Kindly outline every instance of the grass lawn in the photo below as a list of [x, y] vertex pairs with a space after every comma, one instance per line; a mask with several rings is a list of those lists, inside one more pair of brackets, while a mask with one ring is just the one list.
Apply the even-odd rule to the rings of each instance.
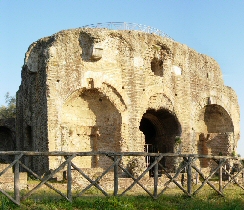
[[136, 195], [131, 193], [122, 197], [113, 197], [97, 196], [91, 193], [81, 197], [74, 198], [72, 204], [51, 191], [45, 191], [41, 190], [36, 194], [27, 200], [23, 201], [20, 207], [14, 204], [1, 194], [0, 197], [0, 208], [6, 210], [8, 209], [43, 210], [86, 209], [93, 210], [97, 209], [102, 210], [122, 209], [129, 210], [152, 210], [156, 209], [175, 210], [183, 210], [187, 209], [202, 210], [244, 210], [244, 190], [234, 186], [229, 187], [224, 191], [225, 197], [219, 195], [207, 186], [196, 195], [191, 198], [186, 196], [178, 189], [169, 189], [155, 201], [149, 196], [144, 193], [137, 193]]

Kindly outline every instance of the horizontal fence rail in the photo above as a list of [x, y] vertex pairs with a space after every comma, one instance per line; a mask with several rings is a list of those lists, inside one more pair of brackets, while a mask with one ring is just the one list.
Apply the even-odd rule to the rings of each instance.
[[[231, 156], [215, 156], [187, 154], [161, 153], [131, 152], [42, 152], [20, 151], [9, 151], [7, 152], [0, 152], [0, 156], [10, 156], [14, 157], [12, 162], [4, 165], [5, 167], [0, 170], [0, 178], [9, 170], [13, 169], [14, 179], [13, 195], [7, 191], [0, 184], [0, 192], [17, 205], [28, 198], [44, 185], [52, 190], [70, 202], [75, 198], [83, 195], [93, 187], [106, 196], [123, 196], [134, 187], [138, 186], [154, 199], [156, 199], [167, 190], [170, 190], [170, 183], [179, 188], [183, 193], [191, 197], [195, 195], [207, 184], [220, 195], [224, 197], [224, 190], [232, 183], [244, 190], [243, 182], [244, 164], [244, 160], [240, 158]], [[58, 166], [50, 171], [45, 176], [41, 176], [34, 172], [29, 166], [25, 164], [25, 159], [32, 157], [50, 157], [54, 156], [62, 158]], [[75, 161], [77, 157], [88, 157], [100, 157], [107, 158], [107, 164], [103, 171], [96, 176], [87, 173], [85, 169], [77, 166], [77, 161]], [[30, 190], [20, 191], [20, 171], [28, 172], [29, 176], [33, 177], [40, 182]], [[131, 171], [126, 165], [132, 158], [143, 159], [146, 164], [141, 169], [140, 173], [135, 175]], [[56, 174], [62, 172], [66, 172], [66, 194], [57, 187], [53, 186], [52, 181]], [[102, 182], [109, 173], [112, 173], [112, 191], [104, 188]], [[76, 177], [81, 176], [88, 184], [79, 186], [74, 194], [74, 181]], [[211, 170], [207, 171], [203, 171], [200, 164], [204, 160], [212, 163]], [[120, 177], [122, 175], [132, 181], [123, 190], [121, 186]], [[174, 158], [174, 168], [172, 173], [172, 167], [165, 166], [165, 158]], [[151, 176], [152, 182], [152, 186], [144, 186], [143, 178]], [[213, 181], [213, 177], [217, 178], [217, 183]], [[166, 181], [162, 182], [162, 175]], [[146, 161], [150, 160], [147, 166]]]
[[135, 23], [117, 22], [108, 22], [106, 23], [99, 23], [87, 25], [86, 25], [81, 28], [104, 28], [112, 30], [134, 30], [143, 32], [153, 34], [171, 39], [172, 40], [173, 40], [170, 36], [163, 32], [158, 29], [157, 29], [153, 27], [140, 24]]

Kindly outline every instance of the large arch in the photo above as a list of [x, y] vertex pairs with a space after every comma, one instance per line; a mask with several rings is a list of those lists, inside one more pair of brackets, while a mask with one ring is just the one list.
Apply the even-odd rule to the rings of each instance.
[[[78, 94], [84, 90], [91, 89], [96, 89], [100, 92], [108, 97], [109, 99], [119, 111], [120, 112], [122, 113], [123, 112], [127, 109], [126, 105], [125, 100], [128, 102], [129, 100], [127, 95], [125, 93], [122, 98], [122, 96], [120, 92], [110, 83], [104, 81], [100, 84], [99, 85], [95, 85], [95, 84], [100, 83], [96, 78], [90, 77], [92, 78], [86, 78], [86, 80], [87, 86], [85, 86], [81, 88], [73, 90], [71, 89], [69, 93], [63, 98], [64, 103], [74, 96], [76, 94]], [[100, 76], [103, 78], [101, 74]]]
[[[15, 144], [13, 134], [11, 130], [8, 127], [4, 126], [0, 126], [0, 151], [14, 151], [15, 149]], [[13, 156], [9, 156], [5, 155], [6, 156], [0, 156], [0, 163], [9, 163], [13, 160]]]
[[[208, 155], [230, 155], [234, 149], [234, 127], [233, 122], [230, 116], [226, 110], [222, 106], [215, 104], [210, 104], [204, 106], [200, 111], [197, 119], [196, 126], [196, 133], [198, 137], [197, 149], [199, 154]], [[200, 161], [201, 167], [206, 168], [212, 164], [206, 160]]]
[[[175, 152], [174, 150], [176, 142], [176, 137], [181, 135], [181, 126], [175, 114], [168, 110], [163, 108], [162, 108], [158, 110], [152, 109], [148, 109], [143, 115], [140, 124], [139, 128], [143, 133], [145, 137], [145, 143], [148, 149], [148, 152], [171, 153]], [[167, 158], [169, 159], [164, 159], [162, 160], [162, 164], [167, 167], [172, 168], [174, 163], [172, 158]]]
[[[122, 120], [120, 111], [117, 108], [107, 95], [94, 88], [90, 89], [86, 89], [84, 88], [72, 94], [72, 95], [65, 103], [62, 108], [61, 131], [61, 150], [70, 151], [114, 151], [119, 152], [120, 150], [121, 128]], [[81, 158], [76, 158], [75, 161], [79, 167], [87, 168], [94, 167], [99, 167], [106, 168], [109, 163], [108, 159], [105, 157], [83, 157]]]

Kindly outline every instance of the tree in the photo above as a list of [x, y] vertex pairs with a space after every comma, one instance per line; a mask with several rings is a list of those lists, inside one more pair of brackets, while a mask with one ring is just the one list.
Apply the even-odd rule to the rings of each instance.
[[0, 119], [13, 118], [17, 117], [16, 116], [16, 98], [14, 96], [10, 96], [8, 91], [5, 96], [5, 103], [8, 105], [4, 106], [6, 105], [1, 105], [0, 108]]

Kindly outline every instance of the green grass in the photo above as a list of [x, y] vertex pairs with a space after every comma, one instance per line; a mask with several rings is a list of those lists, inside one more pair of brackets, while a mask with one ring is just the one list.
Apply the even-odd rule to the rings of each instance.
[[149, 196], [144, 194], [139, 194], [135, 195], [131, 194], [123, 197], [111, 197], [88, 195], [74, 199], [72, 203], [69, 202], [54, 193], [40, 192], [36, 195], [22, 202], [21, 206], [19, 207], [14, 204], [1, 194], [0, 197], [0, 206], [2, 210], [13, 209], [20, 210], [18, 209], [32, 210], [69, 210], [82, 209], [93, 210], [97, 209], [102, 210], [111, 210], [115, 209], [122, 210], [158, 210], [162, 209], [169, 210], [183, 210], [187, 209], [202, 210], [244, 210], [244, 191], [239, 188], [233, 186], [225, 191], [225, 197], [222, 197], [208, 187], [204, 187], [204, 190], [200, 191], [200, 193], [190, 198], [185, 195], [178, 189], [168, 189], [165, 194], [160, 196], [156, 201]]

